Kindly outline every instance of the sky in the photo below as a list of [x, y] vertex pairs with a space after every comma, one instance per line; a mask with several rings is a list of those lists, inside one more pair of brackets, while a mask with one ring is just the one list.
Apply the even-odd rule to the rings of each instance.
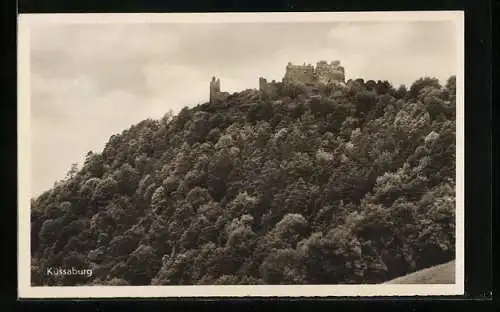
[[287, 63], [315, 63], [320, 60], [340, 60], [346, 71], [346, 79], [356, 78], [388, 80], [396, 87], [402, 84], [409, 85], [422, 76], [434, 76], [443, 82], [450, 76], [456, 74], [456, 41], [454, 24], [450, 22], [427, 22], [255, 23], [155, 24], [56, 24], [38, 25], [30, 29], [31, 147], [31, 189], [33, 197], [52, 187], [55, 181], [64, 178], [72, 163], [82, 163], [87, 151], [101, 152], [109, 137], [146, 118], [160, 118], [170, 110], [177, 112], [185, 106], [191, 107], [208, 100], [210, 78], [215, 75], [221, 79], [221, 91], [234, 92], [250, 88], [258, 88], [258, 77], [281, 80]]

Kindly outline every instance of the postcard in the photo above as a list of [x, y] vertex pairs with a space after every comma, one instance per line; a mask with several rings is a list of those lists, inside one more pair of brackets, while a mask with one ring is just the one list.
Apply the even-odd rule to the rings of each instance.
[[104, 14], [20, 14], [18, 21], [18, 152], [19, 158], [18, 229], [19, 298], [316, 297], [367, 296], [459, 295], [464, 293], [464, 19], [462, 10], [429, 12]]

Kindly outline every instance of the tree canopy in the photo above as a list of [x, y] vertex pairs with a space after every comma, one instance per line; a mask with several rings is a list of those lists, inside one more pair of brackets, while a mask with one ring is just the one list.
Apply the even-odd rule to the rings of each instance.
[[[230, 95], [224, 101], [185, 108], [176, 115], [168, 113], [160, 120], [145, 120], [111, 137], [101, 153], [89, 153], [82, 168], [72, 167], [65, 179], [32, 201], [31, 226], [32, 278], [35, 285], [91, 285], [291, 284], [380, 283], [414, 271], [453, 260], [455, 256], [455, 79], [451, 77], [443, 87], [435, 78], [423, 77], [408, 88], [401, 86], [396, 89], [387, 81], [349, 81], [345, 87], [331, 86], [313, 97], [294, 90], [272, 99], [255, 90], [248, 90]], [[92, 278], [58, 279], [44, 274], [44, 268], [68, 265], [93, 268]]]

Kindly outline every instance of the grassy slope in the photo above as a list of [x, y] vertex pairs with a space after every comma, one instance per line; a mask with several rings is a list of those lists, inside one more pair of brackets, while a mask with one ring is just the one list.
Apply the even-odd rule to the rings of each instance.
[[451, 284], [455, 283], [455, 260], [439, 265], [428, 268], [394, 279], [385, 284]]

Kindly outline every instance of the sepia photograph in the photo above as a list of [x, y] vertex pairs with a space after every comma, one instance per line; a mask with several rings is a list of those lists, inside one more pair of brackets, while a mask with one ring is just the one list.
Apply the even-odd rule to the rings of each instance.
[[19, 177], [18, 212], [19, 296], [29, 298], [137, 297], [216, 297], [277, 296], [294, 297], [456, 295], [464, 294], [464, 25], [462, 11], [426, 12], [106, 14], [21, 14], [18, 21], [18, 131]]

